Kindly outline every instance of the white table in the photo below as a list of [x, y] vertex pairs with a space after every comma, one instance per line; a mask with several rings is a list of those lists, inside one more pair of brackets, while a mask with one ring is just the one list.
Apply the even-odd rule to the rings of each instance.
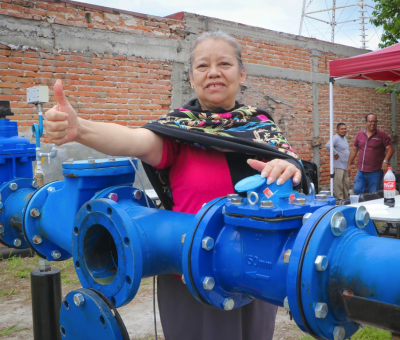
[[[348, 206], [358, 207], [362, 205], [366, 208], [369, 213], [372, 220], [375, 221], [390, 223], [395, 224], [400, 224], [400, 194], [395, 197], [395, 207], [391, 208], [383, 204], [384, 198], [362, 202], [355, 204], [351, 204]], [[397, 225], [397, 238], [400, 238], [400, 229]]]

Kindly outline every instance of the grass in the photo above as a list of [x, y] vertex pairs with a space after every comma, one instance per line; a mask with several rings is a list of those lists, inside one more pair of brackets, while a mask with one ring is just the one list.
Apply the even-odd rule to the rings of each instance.
[[11, 334], [20, 332], [29, 329], [27, 328], [16, 328], [18, 324], [16, 324], [14, 325], [9, 327], [4, 330], [0, 331], [0, 335], [9, 335]]
[[[373, 327], [367, 326], [364, 328], [360, 328], [351, 338], [351, 340], [391, 340], [391, 334], [390, 332], [375, 328]], [[304, 336], [299, 340], [313, 340], [314, 338], [308, 335]]]

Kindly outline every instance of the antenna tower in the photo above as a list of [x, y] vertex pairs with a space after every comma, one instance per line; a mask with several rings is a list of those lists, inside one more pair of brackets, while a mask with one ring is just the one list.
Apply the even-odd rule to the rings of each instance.
[[[320, 10], [317, 10], [309, 12], [307, 10], [313, 1], [314, 0], [303, 0], [303, 3], [301, 19], [299, 31], [299, 35], [301, 35], [304, 22], [305, 18], [315, 20], [327, 24], [331, 26], [331, 43], [335, 42], [335, 33], [337, 33], [336, 27], [340, 24], [343, 26], [345, 24], [357, 22], [360, 24], [361, 38], [361, 47], [366, 50], [367, 46], [367, 42], [366, 37], [368, 36], [366, 33], [367, 29], [366, 25], [367, 25], [366, 19], [370, 19], [366, 10], [367, 7], [374, 9], [374, 7], [366, 4], [366, 0], [353, 0], [355, 3], [343, 6], [336, 6], [336, 0], [332, 0], [332, 7]], [[337, 22], [336, 15], [337, 10], [342, 10], [346, 8], [354, 7], [358, 6], [359, 17], [348, 20]], [[324, 12], [328, 12], [329, 17], [330, 21], [323, 20], [317, 15]]]

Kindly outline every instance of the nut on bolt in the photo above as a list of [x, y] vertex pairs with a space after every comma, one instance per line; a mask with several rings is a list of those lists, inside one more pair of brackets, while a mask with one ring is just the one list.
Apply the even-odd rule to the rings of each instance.
[[13, 191], [17, 190], [18, 188], [18, 184], [14, 182], [9, 184], [9, 188]]
[[307, 213], [303, 216], [302, 220], [302, 224], [304, 224], [312, 215], [312, 213]]
[[356, 226], [361, 229], [362, 229], [368, 224], [370, 220], [370, 216], [369, 213], [365, 207], [366, 206], [359, 206], [357, 209], [355, 216], [355, 218]]
[[325, 318], [327, 316], [328, 312], [328, 307], [326, 303], [319, 302], [316, 304], [315, 311], [315, 317], [321, 319]]
[[335, 327], [332, 334], [334, 340], [343, 340], [345, 336], [345, 331], [344, 327], [340, 326], [335, 326]]
[[52, 250], [51, 256], [55, 259], [59, 259], [61, 257], [61, 253], [57, 250], [53, 251]]
[[107, 197], [113, 201], [116, 202], [118, 201], [118, 195], [115, 193], [110, 193]]
[[40, 215], [40, 211], [38, 209], [34, 208], [32, 210], [31, 208], [30, 215], [34, 218], [38, 218]]
[[84, 296], [80, 293], [76, 293], [78, 294], [75, 294], [73, 298], [75, 305], [79, 307], [83, 305], [84, 305], [85, 301], [85, 300]]
[[315, 266], [317, 271], [325, 271], [327, 269], [328, 265], [328, 260], [327, 256], [322, 255], [318, 255], [320, 256], [317, 256], [315, 262]]
[[42, 243], [42, 239], [39, 235], [35, 235], [32, 240], [33, 243], [36, 244], [40, 244]]
[[141, 199], [143, 195], [142, 191], [138, 190], [135, 190], [133, 193], [133, 198], [137, 200], [140, 200]]
[[49, 194], [54, 191], [55, 191], [55, 188], [51, 186], [47, 188], [47, 193]]
[[286, 250], [283, 256], [283, 259], [285, 263], [289, 263], [292, 250], [291, 249], [287, 249], [289, 250]]
[[331, 220], [330, 224], [331, 226], [331, 231], [334, 236], [340, 236], [347, 228], [347, 222], [342, 213], [340, 212], [335, 212], [332, 217]]
[[203, 284], [203, 288], [206, 290], [211, 290], [213, 289], [215, 285], [215, 281], [213, 277], [205, 277], [202, 284]]
[[18, 247], [21, 246], [22, 242], [19, 238], [16, 238], [13, 243], [14, 245], [14, 246]]
[[0, 234], [4, 234], [5, 229], [3, 225], [0, 223]]
[[228, 311], [233, 309], [234, 307], [234, 300], [231, 298], [225, 298], [223, 304], [224, 310], [228, 310]]
[[209, 250], [213, 249], [214, 245], [214, 239], [210, 237], [206, 236], [207, 237], [203, 238], [202, 243], [202, 247], [204, 250], [211, 251]]

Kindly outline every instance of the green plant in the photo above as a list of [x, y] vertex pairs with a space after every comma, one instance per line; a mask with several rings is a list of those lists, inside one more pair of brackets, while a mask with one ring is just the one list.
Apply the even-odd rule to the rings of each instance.
[[9, 327], [2, 331], [0, 331], [0, 335], [8, 335], [13, 333], [17, 333], [24, 330], [26, 330], [29, 328], [16, 328], [18, 324], [16, 324], [14, 325]]
[[391, 338], [391, 333], [386, 331], [368, 326], [366, 327], [361, 329], [357, 332], [351, 337], [351, 340], [390, 340]]

